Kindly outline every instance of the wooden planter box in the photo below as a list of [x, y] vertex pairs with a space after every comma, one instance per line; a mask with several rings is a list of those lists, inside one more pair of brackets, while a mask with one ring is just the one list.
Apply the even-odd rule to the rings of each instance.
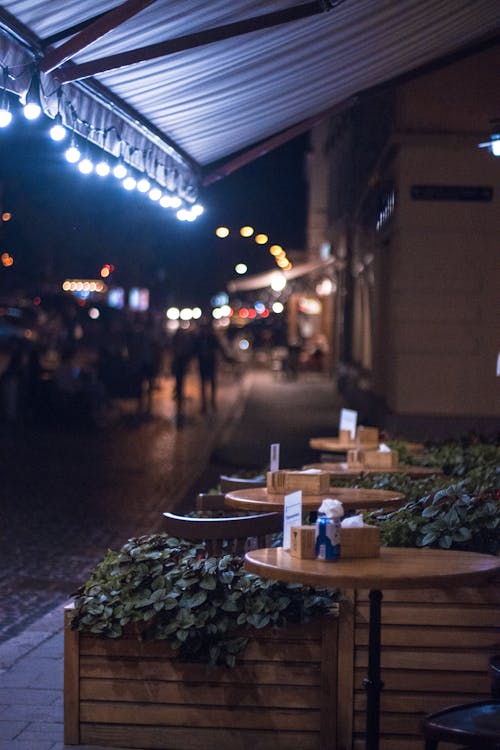
[[[427, 714], [451, 705], [490, 698], [490, 681], [487, 673], [489, 658], [500, 651], [500, 587], [497, 582], [486, 587], [436, 590], [386, 591], [383, 596], [382, 613], [382, 679], [385, 686], [381, 697], [380, 750], [423, 750], [423, 739], [419, 732], [420, 721]], [[367, 591], [348, 592], [348, 600], [344, 602], [339, 621], [339, 680], [337, 718], [339, 733], [338, 750], [364, 750], [363, 734], [365, 726], [366, 694], [362, 684], [367, 670], [368, 619], [369, 605]], [[456, 750], [456, 746], [440, 742], [440, 750]]]
[[[65, 629], [65, 743], [179, 750], [364, 750], [366, 696], [363, 683], [367, 668], [368, 620], [368, 591], [348, 591], [337, 618], [276, 631], [261, 631], [249, 644], [238, 667], [231, 669], [179, 663], [165, 642], [142, 643], [133, 638], [107, 640]], [[491, 694], [487, 670], [489, 658], [500, 651], [500, 587], [494, 583], [487, 587], [438, 590], [384, 591], [382, 610], [382, 678], [385, 684], [381, 699], [381, 750], [423, 750], [419, 726], [424, 715], [449, 705], [486, 698]], [[453, 750], [445, 742], [441, 750]]]
[[230, 668], [180, 663], [166, 641], [142, 643], [132, 636], [116, 639], [104, 639], [70, 630], [69, 623], [71, 612], [67, 610], [65, 634], [64, 740], [66, 744], [79, 744], [176, 750], [300, 750], [322, 750], [336, 734], [337, 619], [331, 616], [305, 626], [292, 626], [275, 631], [268, 629], [260, 631], [249, 643], [238, 666]]

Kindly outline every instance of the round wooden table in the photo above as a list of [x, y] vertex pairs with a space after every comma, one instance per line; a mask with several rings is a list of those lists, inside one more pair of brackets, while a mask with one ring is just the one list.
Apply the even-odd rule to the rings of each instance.
[[[302, 495], [302, 508], [306, 511], [317, 511], [324, 498], [335, 498], [342, 502], [346, 511], [382, 508], [395, 508], [401, 506], [405, 500], [405, 495], [399, 492], [384, 490], [356, 488], [331, 487], [328, 492], [322, 495]], [[282, 510], [284, 506], [284, 494], [270, 494], [265, 487], [231, 491], [225, 494], [225, 503], [231, 507], [241, 510], [248, 510], [260, 512], [269, 512], [273, 510]]]
[[349, 467], [346, 462], [321, 462], [308, 464], [302, 469], [320, 469], [329, 473], [331, 480], [353, 477], [357, 477], [363, 474], [400, 473], [404, 474], [412, 478], [422, 478], [443, 474], [439, 468], [427, 467], [412, 465], [399, 465], [393, 468], [379, 468]]
[[245, 554], [245, 566], [249, 571], [267, 579], [297, 583], [324, 588], [369, 588], [370, 613], [369, 620], [368, 670], [365, 682], [367, 694], [365, 750], [379, 750], [380, 695], [382, 688], [380, 663], [381, 645], [381, 610], [383, 589], [430, 588], [444, 588], [484, 584], [500, 574], [500, 557], [459, 551], [407, 548], [386, 548], [382, 547], [378, 558], [350, 559], [329, 562], [291, 557], [288, 550], [280, 548], [254, 550]]

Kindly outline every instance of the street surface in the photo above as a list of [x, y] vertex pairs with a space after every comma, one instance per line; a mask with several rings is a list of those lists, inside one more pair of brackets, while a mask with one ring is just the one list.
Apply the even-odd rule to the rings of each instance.
[[199, 412], [197, 383], [192, 375], [187, 382], [187, 418], [185, 429], [176, 430], [171, 378], [161, 379], [155, 393], [151, 418], [138, 415], [135, 401], [119, 401], [115, 417], [106, 428], [80, 428], [75, 423], [60, 427], [16, 427], [0, 422], [0, 642], [17, 633], [30, 622], [68, 598], [107, 549], [121, 546], [127, 538], [161, 529], [161, 513], [178, 505], [207, 469], [214, 438], [233, 412], [242, 386], [228, 373], [220, 387], [220, 406], [217, 413], [202, 416]]
[[338, 424], [338, 406], [332, 381], [316, 373], [304, 373], [295, 381], [277, 379], [266, 369], [235, 377], [229, 369], [221, 375], [217, 412], [201, 415], [197, 380], [192, 376], [188, 377], [186, 423], [182, 430], [176, 429], [171, 376], [160, 380], [154, 399], [151, 418], [140, 416], [134, 401], [119, 401], [117, 414], [108, 427], [97, 429], [80, 429], [72, 423], [62, 428], [18, 427], [0, 423], [0, 643], [22, 632], [29, 624], [67, 600], [109, 548], [118, 549], [128, 538], [162, 529], [162, 511], [192, 507], [196, 492], [216, 487], [220, 473], [238, 473], [238, 469], [261, 470], [268, 464], [270, 443], [280, 442], [282, 467], [296, 468], [318, 456], [308, 448], [309, 436], [334, 434]]

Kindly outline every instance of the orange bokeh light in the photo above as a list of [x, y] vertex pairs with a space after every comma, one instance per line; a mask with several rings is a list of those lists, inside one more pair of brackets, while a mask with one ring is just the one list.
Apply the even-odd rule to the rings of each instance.
[[263, 245], [267, 243], [269, 238], [266, 234], [262, 233], [261, 233], [255, 236], [255, 242], [260, 245]]

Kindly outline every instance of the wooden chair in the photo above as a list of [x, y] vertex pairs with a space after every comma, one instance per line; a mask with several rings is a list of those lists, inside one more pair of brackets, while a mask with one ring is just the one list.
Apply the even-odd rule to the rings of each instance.
[[179, 516], [169, 512], [164, 512], [164, 529], [172, 536], [192, 541], [205, 541], [208, 554], [219, 554], [225, 551], [242, 553], [249, 549], [270, 546], [270, 536], [283, 530], [283, 514], [275, 512], [245, 516], [216, 518], [195, 518], [183, 516]]
[[495, 656], [490, 660], [488, 672], [491, 679], [491, 687], [492, 699], [448, 707], [435, 713], [427, 715], [422, 723], [422, 731], [425, 741], [425, 750], [437, 750], [440, 742], [455, 743], [465, 750], [500, 750], [500, 656]]

